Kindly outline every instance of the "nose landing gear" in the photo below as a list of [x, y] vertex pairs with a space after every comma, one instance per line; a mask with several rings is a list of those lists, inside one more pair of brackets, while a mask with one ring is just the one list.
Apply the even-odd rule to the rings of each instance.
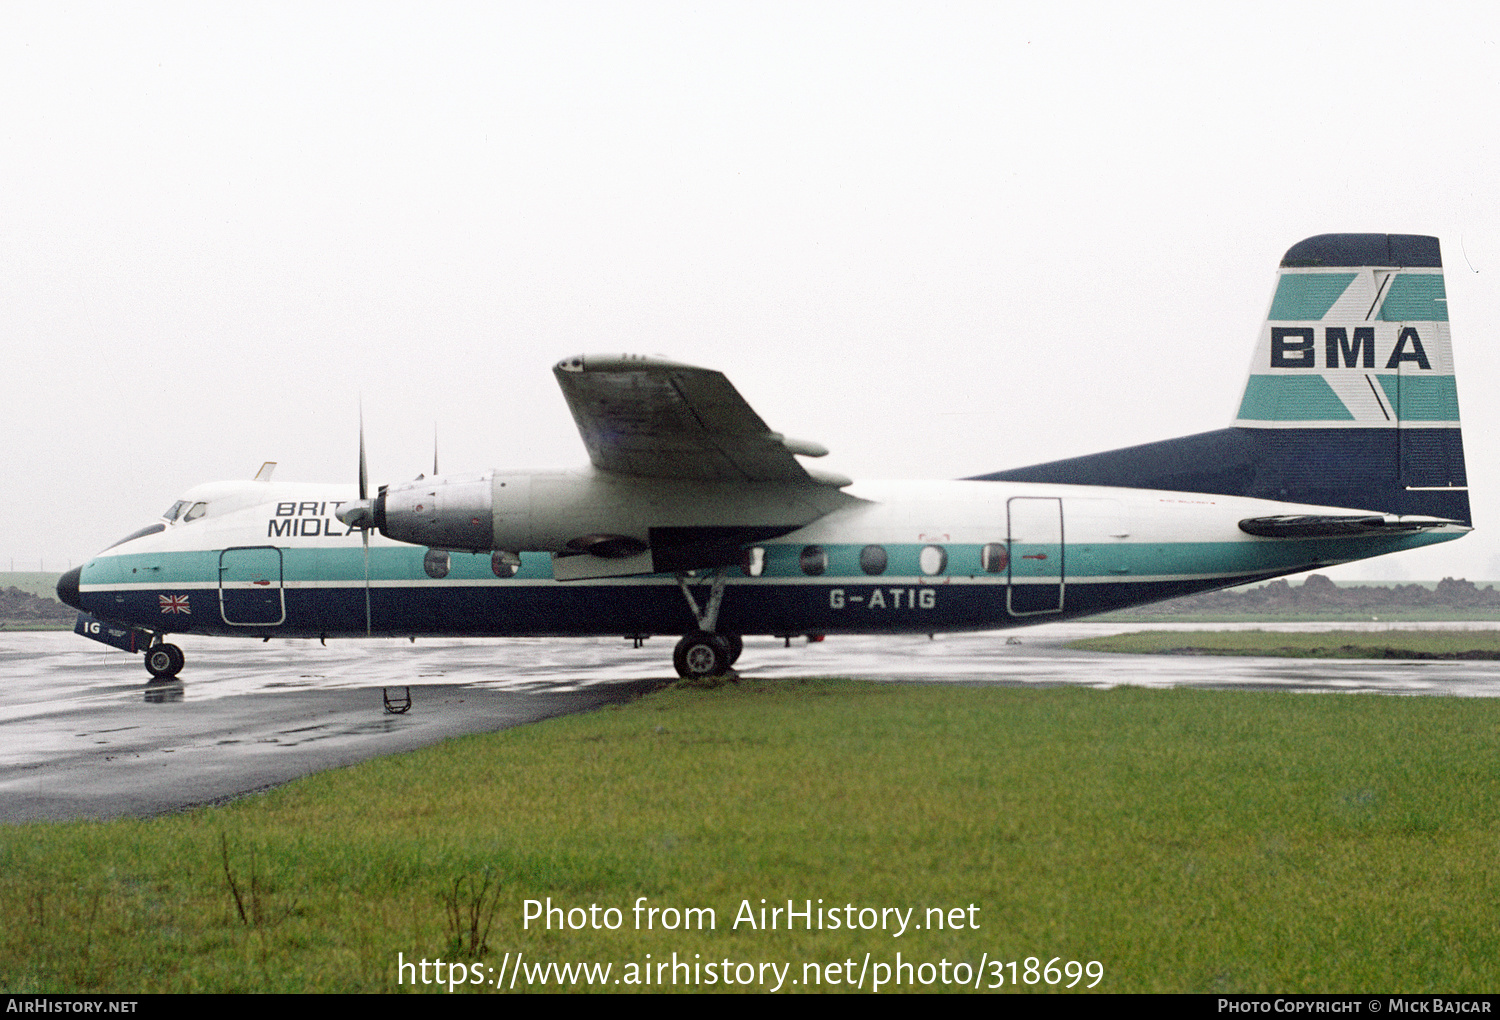
[[167, 643], [158, 643], [148, 648], [145, 653], [145, 667], [154, 679], [163, 680], [176, 676], [184, 666], [185, 656], [178, 646]]

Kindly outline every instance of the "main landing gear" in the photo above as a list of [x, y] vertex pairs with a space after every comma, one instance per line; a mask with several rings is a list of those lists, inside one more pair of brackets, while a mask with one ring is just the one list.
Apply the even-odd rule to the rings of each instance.
[[690, 679], [720, 676], [725, 675], [743, 650], [743, 640], [737, 635], [726, 635], [703, 631], [695, 631], [681, 638], [674, 649], [673, 662], [681, 678]]
[[696, 679], [726, 675], [743, 650], [743, 640], [738, 635], [720, 634], [715, 631], [718, 612], [722, 602], [727, 568], [721, 567], [715, 571], [711, 582], [709, 598], [706, 608], [700, 609], [689, 586], [686, 574], [679, 573], [676, 578], [680, 588], [698, 625], [698, 629], [683, 636], [675, 647], [673, 657], [674, 667], [683, 679]]
[[145, 653], [145, 665], [154, 680], [165, 680], [176, 676], [183, 667], [186, 657], [178, 646], [167, 643], [158, 643], [149, 647]]

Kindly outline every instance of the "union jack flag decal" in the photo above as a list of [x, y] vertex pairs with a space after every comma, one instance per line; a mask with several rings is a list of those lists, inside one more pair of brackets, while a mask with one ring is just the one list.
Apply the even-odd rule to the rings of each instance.
[[190, 615], [189, 597], [185, 595], [161, 595], [159, 598], [161, 614], [178, 613]]

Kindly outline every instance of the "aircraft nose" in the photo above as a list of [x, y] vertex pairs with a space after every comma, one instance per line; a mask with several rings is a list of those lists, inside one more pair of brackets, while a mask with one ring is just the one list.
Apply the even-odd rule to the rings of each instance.
[[82, 610], [80, 592], [81, 567], [76, 567], [62, 574], [57, 583], [57, 595], [60, 601], [74, 609]]

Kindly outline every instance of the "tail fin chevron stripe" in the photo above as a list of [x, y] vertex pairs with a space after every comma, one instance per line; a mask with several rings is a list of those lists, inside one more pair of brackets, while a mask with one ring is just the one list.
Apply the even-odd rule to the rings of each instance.
[[1268, 319], [1276, 320], [1320, 320], [1338, 300], [1355, 278], [1356, 273], [1315, 273], [1283, 274], [1279, 280]]

